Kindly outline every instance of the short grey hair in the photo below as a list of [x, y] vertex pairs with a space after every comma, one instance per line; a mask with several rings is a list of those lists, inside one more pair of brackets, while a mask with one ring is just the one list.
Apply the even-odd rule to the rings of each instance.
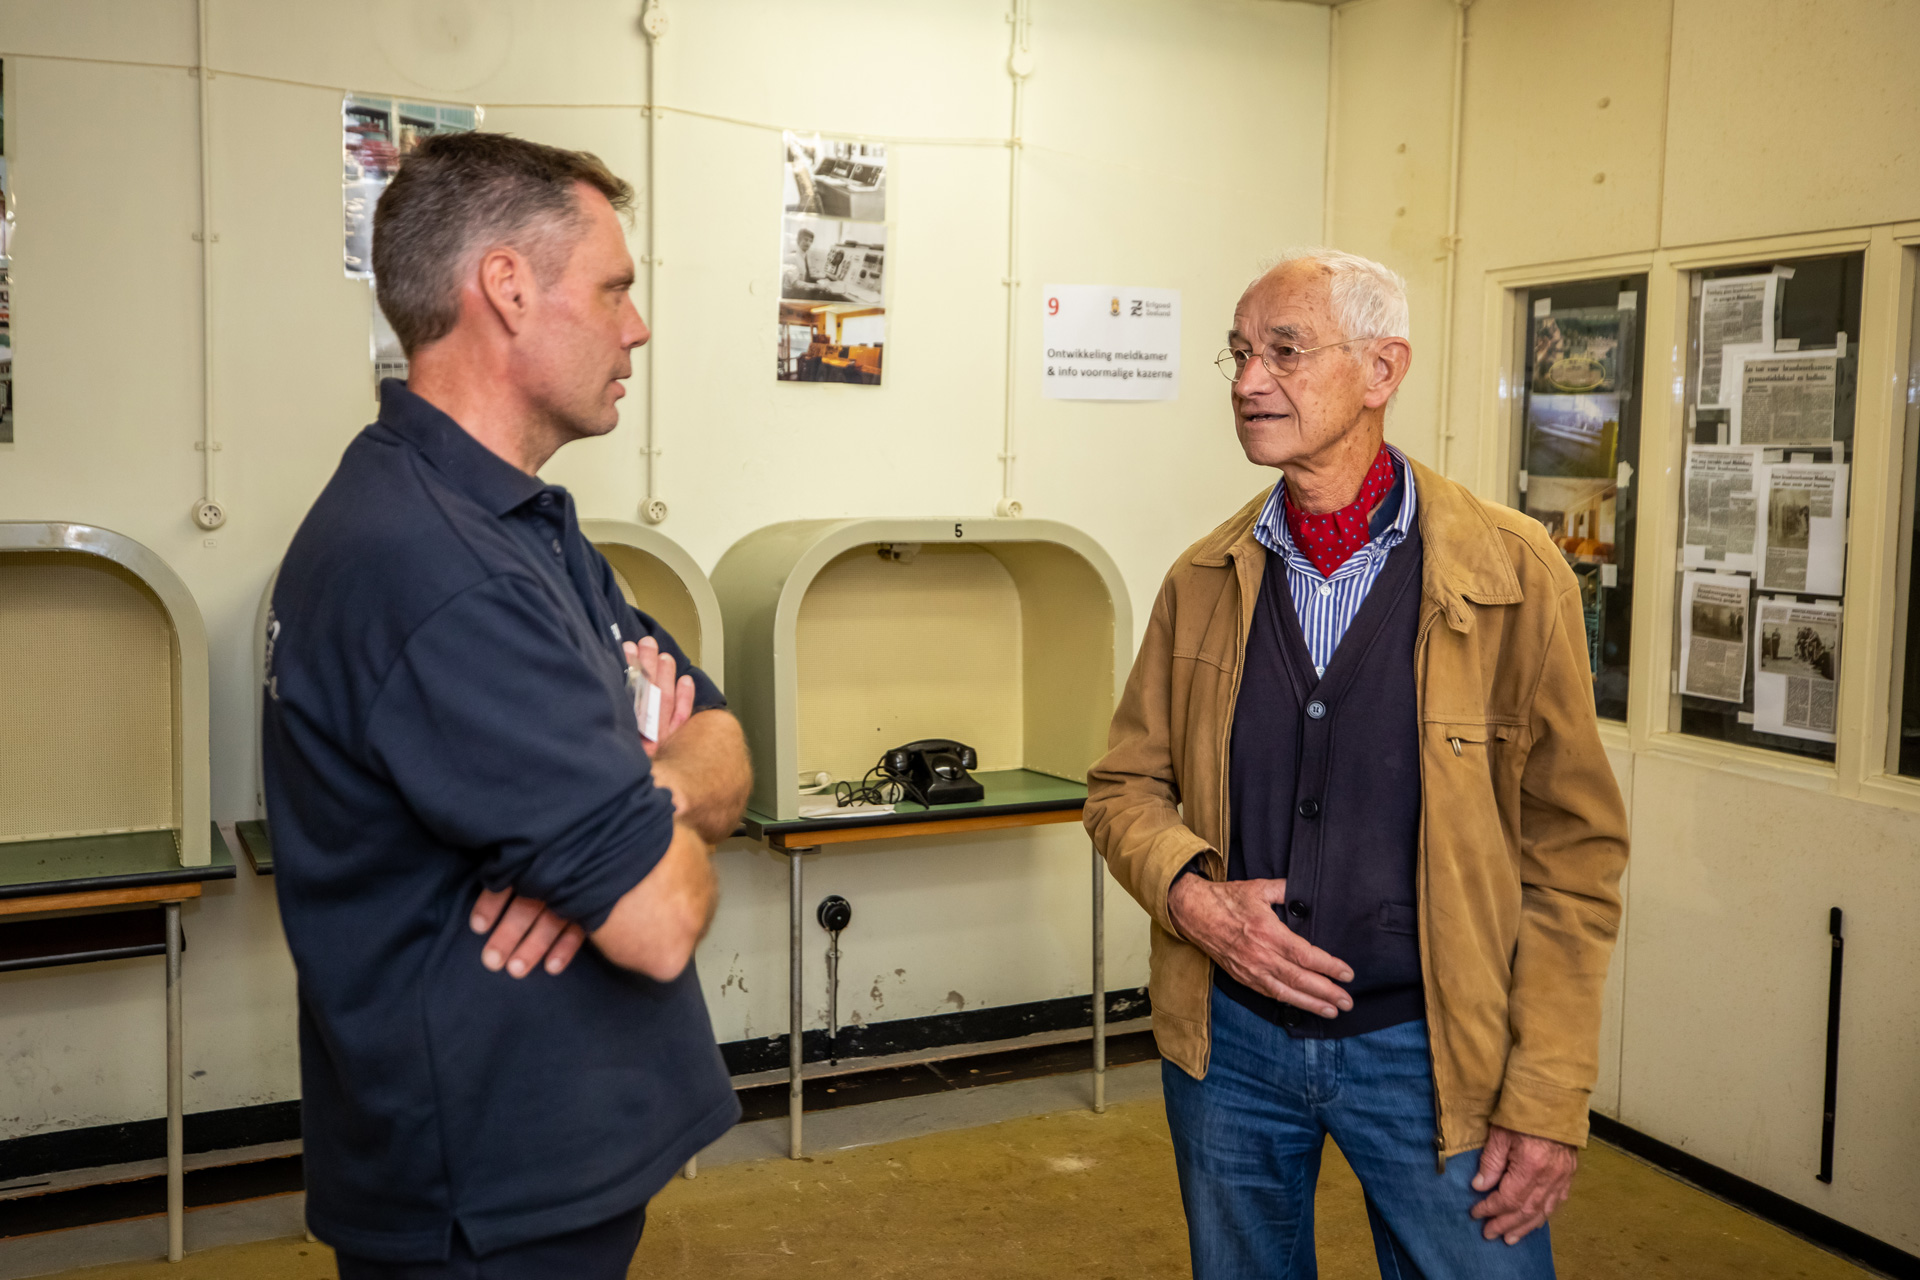
[[1364, 257], [1322, 246], [1288, 249], [1263, 267], [1261, 277], [1279, 268], [1297, 263], [1310, 263], [1323, 269], [1329, 276], [1331, 306], [1335, 319], [1348, 339], [1395, 337], [1410, 339], [1410, 312], [1404, 279], [1388, 267]]
[[604, 196], [618, 213], [632, 209], [633, 189], [592, 153], [565, 150], [498, 133], [464, 132], [427, 136], [405, 159], [374, 211], [372, 245], [377, 300], [407, 355], [453, 331], [459, 319], [462, 278], [475, 253], [492, 244], [508, 244], [525, 251], [542, 281], [559, 278], [587, 221], [576, 188], [583, 184]]

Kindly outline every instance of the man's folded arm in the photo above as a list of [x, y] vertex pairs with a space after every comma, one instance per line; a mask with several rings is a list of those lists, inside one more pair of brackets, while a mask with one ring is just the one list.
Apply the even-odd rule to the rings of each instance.
[[[409, 637], [373, 704], [366, 727], [369, 756], [392, 779], [423, 826], [448, 845], [470, 850], [486, 887], [511, 888], [585, 928], [598, 944], [605, 926], [608, 958], [658, 978], [678, 974], [712, 913], [708, 844], [690, 825], [676, 821], [672, 794], [656, 785], [625, 691], [584, 664], [576, 642], [536, 583], [501, 575], [471, 587], [443, 606]], [[664, 865], [667, 871], [654, 887], [633, 896]], [[643, 922], [653, 937], [636, 939], [634, 922]]]
[[676, 821], [667, 851], [640, 882], [620, 897], [599, 927], [589, 933], [590, 940], [611, 962], [663, 982], [677, 978], [686, 967], [712, 919], [717, 902], [717, 882], [711, 863], [712, 846], [688, 824]]
[[654, 781], [674, 794], [682, 820], [711, 844], [718, 844], [736, 831], [752, 785], [751, 763], [742, 729], [731, 713], [723, 709], [697, 712], [668, 739], [660, 744], [653, 759]]

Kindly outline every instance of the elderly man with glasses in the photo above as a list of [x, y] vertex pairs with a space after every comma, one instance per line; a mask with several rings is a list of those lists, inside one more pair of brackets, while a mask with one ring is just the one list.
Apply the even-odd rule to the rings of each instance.
[[1541, 525], [1414, 462], [1383, 441], [1387, 406], [1410, 368], [1405, 286], [1389, 269], [1349, 254], [1313, 249], [1288, 256], [1241, 295], [1222, 356], [1239, 440], [1250, 462], [1280, 470], [1282, 479], [1178, 558], [1160, 590], [1103, 759], [1090, 774], [1086, 824], [1114, 874], [1152, 916], [1152, 1005], [1196, 1280], [1314, 1276], [1313, 1198], [1324, 1140], [1331, 1135], [1359, 1177], [1383, 1277], [1551, 1277], [1547, 1216], [1568, 1196], [1595, 1076], [1602, 989], [1620, 914], [1618, 887], [1627, 852], [1624, 806], [1598, 737], [1579, 586]]

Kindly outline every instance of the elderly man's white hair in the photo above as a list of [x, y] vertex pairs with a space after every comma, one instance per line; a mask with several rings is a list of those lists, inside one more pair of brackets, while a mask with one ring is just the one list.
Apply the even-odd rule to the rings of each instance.
[[1356, 255], [1324, 247], [1290, 248], [1265, 266], [1262, 277], [1281, 267], [1299, 263], [1312, 263], [1329, 273], [1332, 313], [1347, 338], [1410, 337], [1410, 314], [1404, 279], [1380, 263]]

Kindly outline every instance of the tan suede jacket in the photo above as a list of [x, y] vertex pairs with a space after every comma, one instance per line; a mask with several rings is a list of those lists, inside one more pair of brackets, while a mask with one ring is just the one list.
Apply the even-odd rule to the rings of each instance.
[[[1605, 976], [1620, 917], [1618, 885], [1627, 857], [1625, 806], [1599, 740], [1579, 588], [1541, 524], [1414, 463], [1424, 562], [1416, 656], [1421, 749], [1422, 816], [1417, 865], [1419, 939], [1438, 1116], [1435, 1144], [1440, 1159], [1484, 1145], [1489, 1123], [1581, 1146], [1586, 1140]], [[1180, 557], [1163, 582], [1110, 733], [1110, 751], [1090, 772], [1085, 824], [1114, 875], [1151, 915], [1151, 992], [1157, 1041], [1164, 1056], [1196, 1078], [1208, 1067], [1211, 960], [1176, 931], [1167, 908], [1170, 883], [1197, 854], [1210, 878], [1226, 878], [1229, 740], [1253, 610], [1267, 557], [1253, 532], [1265, 492]]]

